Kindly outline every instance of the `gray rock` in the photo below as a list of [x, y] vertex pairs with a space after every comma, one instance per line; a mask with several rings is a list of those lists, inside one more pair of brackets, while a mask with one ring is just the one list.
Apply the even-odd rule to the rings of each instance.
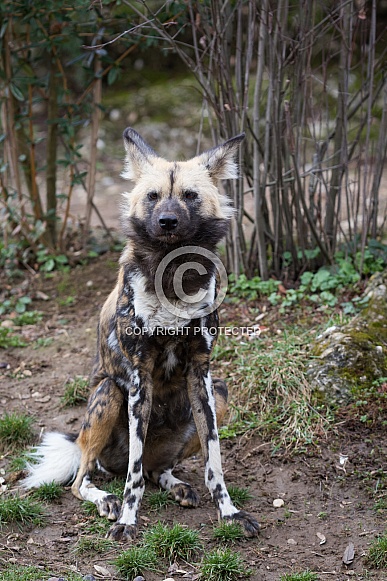
[[387, 271], [376, 274], [371, 278], [362, 298], [368, 301], [366, 307], [346, 325], [339, 327], [331, 327], [318, 337], [312, 346], [311, 351], [313, 357], [308, 366], [308, 376], [314, 388], [330, 401], [341, 403], [346, 403], [352, 399], [353, 391], [366, 387], [370, 387], [374, 381], [387, 376]]

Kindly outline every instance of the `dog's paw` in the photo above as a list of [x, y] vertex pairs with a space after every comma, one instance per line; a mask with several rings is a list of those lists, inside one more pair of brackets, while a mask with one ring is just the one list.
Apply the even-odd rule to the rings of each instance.
[[121, 502], [119, 498], [115, 495], [111, 494], [107, 494], [106, 496], [96, 502], [96, 505], [100, 516], [106, 517], [110, 520], [117, 520], [120, 514], [121, 508]]
[[248, 513], [244, 511], [239, 511], [230, 516], [224, 517], [224, 520], [228, 521], [230, 520], [240, 524], [240, 525], [244, 531], [245, 536], [250, 537], [254, 537], [258, 535], [260, 530], [260, 525], [254, 517]]
[[174, 498], [181, 506], [188, 507], [196, 508], [199, 503], [199, 496], [195, 490], [187, 483], [180, 483], [175, 485], [170, 489], [170, 493]]
[[117, 541], [131, 541], [136, 537], [137, 529], [135, 525], [129, 525], [125, 524], [115, 523], [109, 530], [105, 538], [111, 539]]

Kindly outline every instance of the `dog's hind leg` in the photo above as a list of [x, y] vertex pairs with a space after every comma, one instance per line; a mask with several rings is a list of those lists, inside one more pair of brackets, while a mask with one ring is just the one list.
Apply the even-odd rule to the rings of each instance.
[[99, 384], [89, 399], [86, 415], [80, 433], [76, 442], [81, 450], [81, 461], [77, 476], [72, 486], [72, 493], [79, 499], [93, 502], [97, 507], [100, 515], [112, 520], [116, 520], [120, 514], [121, 502], [115, 495], [109, 494], [99, 489], [92, 483], [91, 478], [98, 459], [107, 445], [117, 424], [123, 404], [123, 395], [111, 379], [105, 378]]
[[[199, 503], [199, 496], [195, 490], [190, 484], [175, 477], [172, 473], [173, 468], [169, 468], [160, 473], [150, 472], [147, 477], [162, 488], [170, 492], [171, 496], [182, 506], [187, 507], [197, 507]], [[227, 401], [228, 393], [226, 384], [220, 379], [214, 378], [213, 382], [217, 425], [221, 424], [227, 409]], [[182, 449], [180, 449], [178, 456], [174, 463], [175, 464], [198, 453], [201, 448], [199, 437], [193, 421], [187, 432], [189, 436]]]
[[205, 481], [213, 499], [220, 519], [233, 520], [243, 526], [246, 536], [256, 536], [259, 531], [259, 525], [255, 518], [243, 511], [239, 511], [232, 502], [224, 481], [216, 419], [215, 390], [212, 382], [208, 364], [204, 357], [198, 357], [196, 362], [192, 366], [188, 375], [188, 392], [205, 462]]

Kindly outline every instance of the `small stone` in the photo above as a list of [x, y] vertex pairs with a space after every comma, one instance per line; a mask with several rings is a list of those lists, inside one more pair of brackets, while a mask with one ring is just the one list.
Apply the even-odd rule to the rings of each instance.
[[86, 285], [89, 289], [90, 288], [93, 286], [93, 282], [94, 281], [91, 280], [87, 281]]
[[273, 505], [275, 508], [279, 508], [281, 507], [285, 504], [283, 499], [278, 498], [273, 500]]
[[88, 574], [83, 577], [83, 581], [96, 581], [96, 579], [92, 574]]
[[297, 545], [297, 540], [296, 542], [293, 538], [289, 538], [287, 541], [288, 544], [291, 545]]
[[141, 576], [138, 576], [134, 578], [133, 581], [145, 581], [145, 578]]

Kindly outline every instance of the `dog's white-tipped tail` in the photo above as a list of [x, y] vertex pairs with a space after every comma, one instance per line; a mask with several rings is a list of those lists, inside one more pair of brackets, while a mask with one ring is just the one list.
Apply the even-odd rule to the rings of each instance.
[[45, 434], [42, 441], [34, 452], [30, 455], [32, 462], [27, 465], [28, 475], [20, 484], [27, 489], [38, 487], [45, 483], [55, 482], [59, 484], [68, 484], [74, 480], [80, 464], [81, 458], [81, 451], [78, 445], [67, 436], [57, 432], [50, 432]]

